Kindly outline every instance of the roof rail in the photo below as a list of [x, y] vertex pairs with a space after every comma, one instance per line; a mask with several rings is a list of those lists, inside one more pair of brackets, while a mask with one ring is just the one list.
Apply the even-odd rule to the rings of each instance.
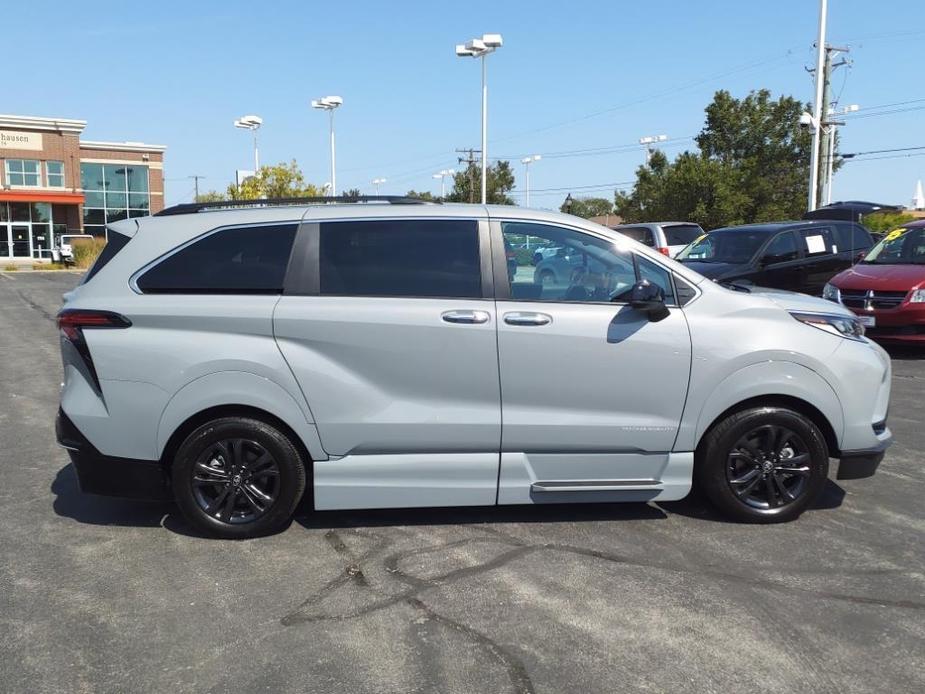
[[298, 197], [257, 199], [247, 200], [233, 200], [185, 203], [172, 206], [157, 212], [152, 216], [166, 216], [197, 213], [202, 211], [231, 209], [253, 207], [260, 207], [339, 203], [369, 203], [384, 202], [392, 204], [429, 204], [429, 201], [413, 197], [385, 195], [360, 195], [356, 196]]

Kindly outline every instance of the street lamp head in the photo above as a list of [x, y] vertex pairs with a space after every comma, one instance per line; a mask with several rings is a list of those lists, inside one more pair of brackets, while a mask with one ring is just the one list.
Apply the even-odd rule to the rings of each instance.
[[476, 54], [468, 49], [465, 44], [457, 44], [455, 48], [456, 55], [459, 57], [471, 57]]
[[234, 121], [234, 126], [243, 129], [256, 130], [262, 125], [263, 119], [257, 115], [249, 114], [251, 115], [246, 115]]
[[457, 44], [455, 48], [456, 55], [459, 57], [480, 57], [492, 52], [503, 45], [503, 40], [501, 34], [485, 34], [480, 38], [475, 38], [463, 44]]
[[472, 53], [480, 53], [485, 51], [487, 47], [485, 43], [482, 39], [472, 39], [465, 44], [465, 49]]
[[432, 175], [432, 178], [435, 179], [441, 179], [443, 178], [443, 174], [442, 172], [440, 173], [436, 173]]
[[503, 44], [503, 40], [501, 35], [496, 33], [491, 34], [483, 34], [481, 41], [486, 47], [493, 48], [500, 48]]
[[326, 110], [331, 110], [335, 109], [343, 104], [343, 98], [339, 96], [326, 96], [319, 99], [315, 99], [311, 101], [312, 108]]

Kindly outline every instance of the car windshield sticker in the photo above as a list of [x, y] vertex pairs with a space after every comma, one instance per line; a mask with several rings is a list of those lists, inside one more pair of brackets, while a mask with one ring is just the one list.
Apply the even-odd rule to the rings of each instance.
[[884, 241], [890, 241], [894, 240], [900, 236], [908, 230], [904, 228], [899, 228], [892, 231], [885, 237]]
[[808, 252], [812, 254], [819, 253], [826, 253], [825, 241], [822, 235], [806, 236], [805, 240]]

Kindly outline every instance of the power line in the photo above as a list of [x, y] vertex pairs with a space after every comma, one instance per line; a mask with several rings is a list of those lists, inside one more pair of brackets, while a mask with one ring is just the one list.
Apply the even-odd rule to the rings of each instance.
[[846, 163], [855, 163], [873, 161], [891, 159], [908, 158], [925, 156], [925, 152], [915, 152], [917, 153], [897, 154], [873, 157], [866, 157], [859, 159], [849, 158]]

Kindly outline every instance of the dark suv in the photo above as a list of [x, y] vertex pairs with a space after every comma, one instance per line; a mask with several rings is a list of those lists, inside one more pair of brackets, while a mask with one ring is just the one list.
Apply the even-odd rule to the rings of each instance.
[[870, 233], [862, 226], [854, 222], [823, 220], [807, 220], [799, 222], [777, 222], [716, 229], [696, 241], [679, 253], [676, 259], [707, 277], [723, 283], [737, 282], [816, 295], [821, 295], [826, 282], [833, 276], [857, 262], [874, 245]]

